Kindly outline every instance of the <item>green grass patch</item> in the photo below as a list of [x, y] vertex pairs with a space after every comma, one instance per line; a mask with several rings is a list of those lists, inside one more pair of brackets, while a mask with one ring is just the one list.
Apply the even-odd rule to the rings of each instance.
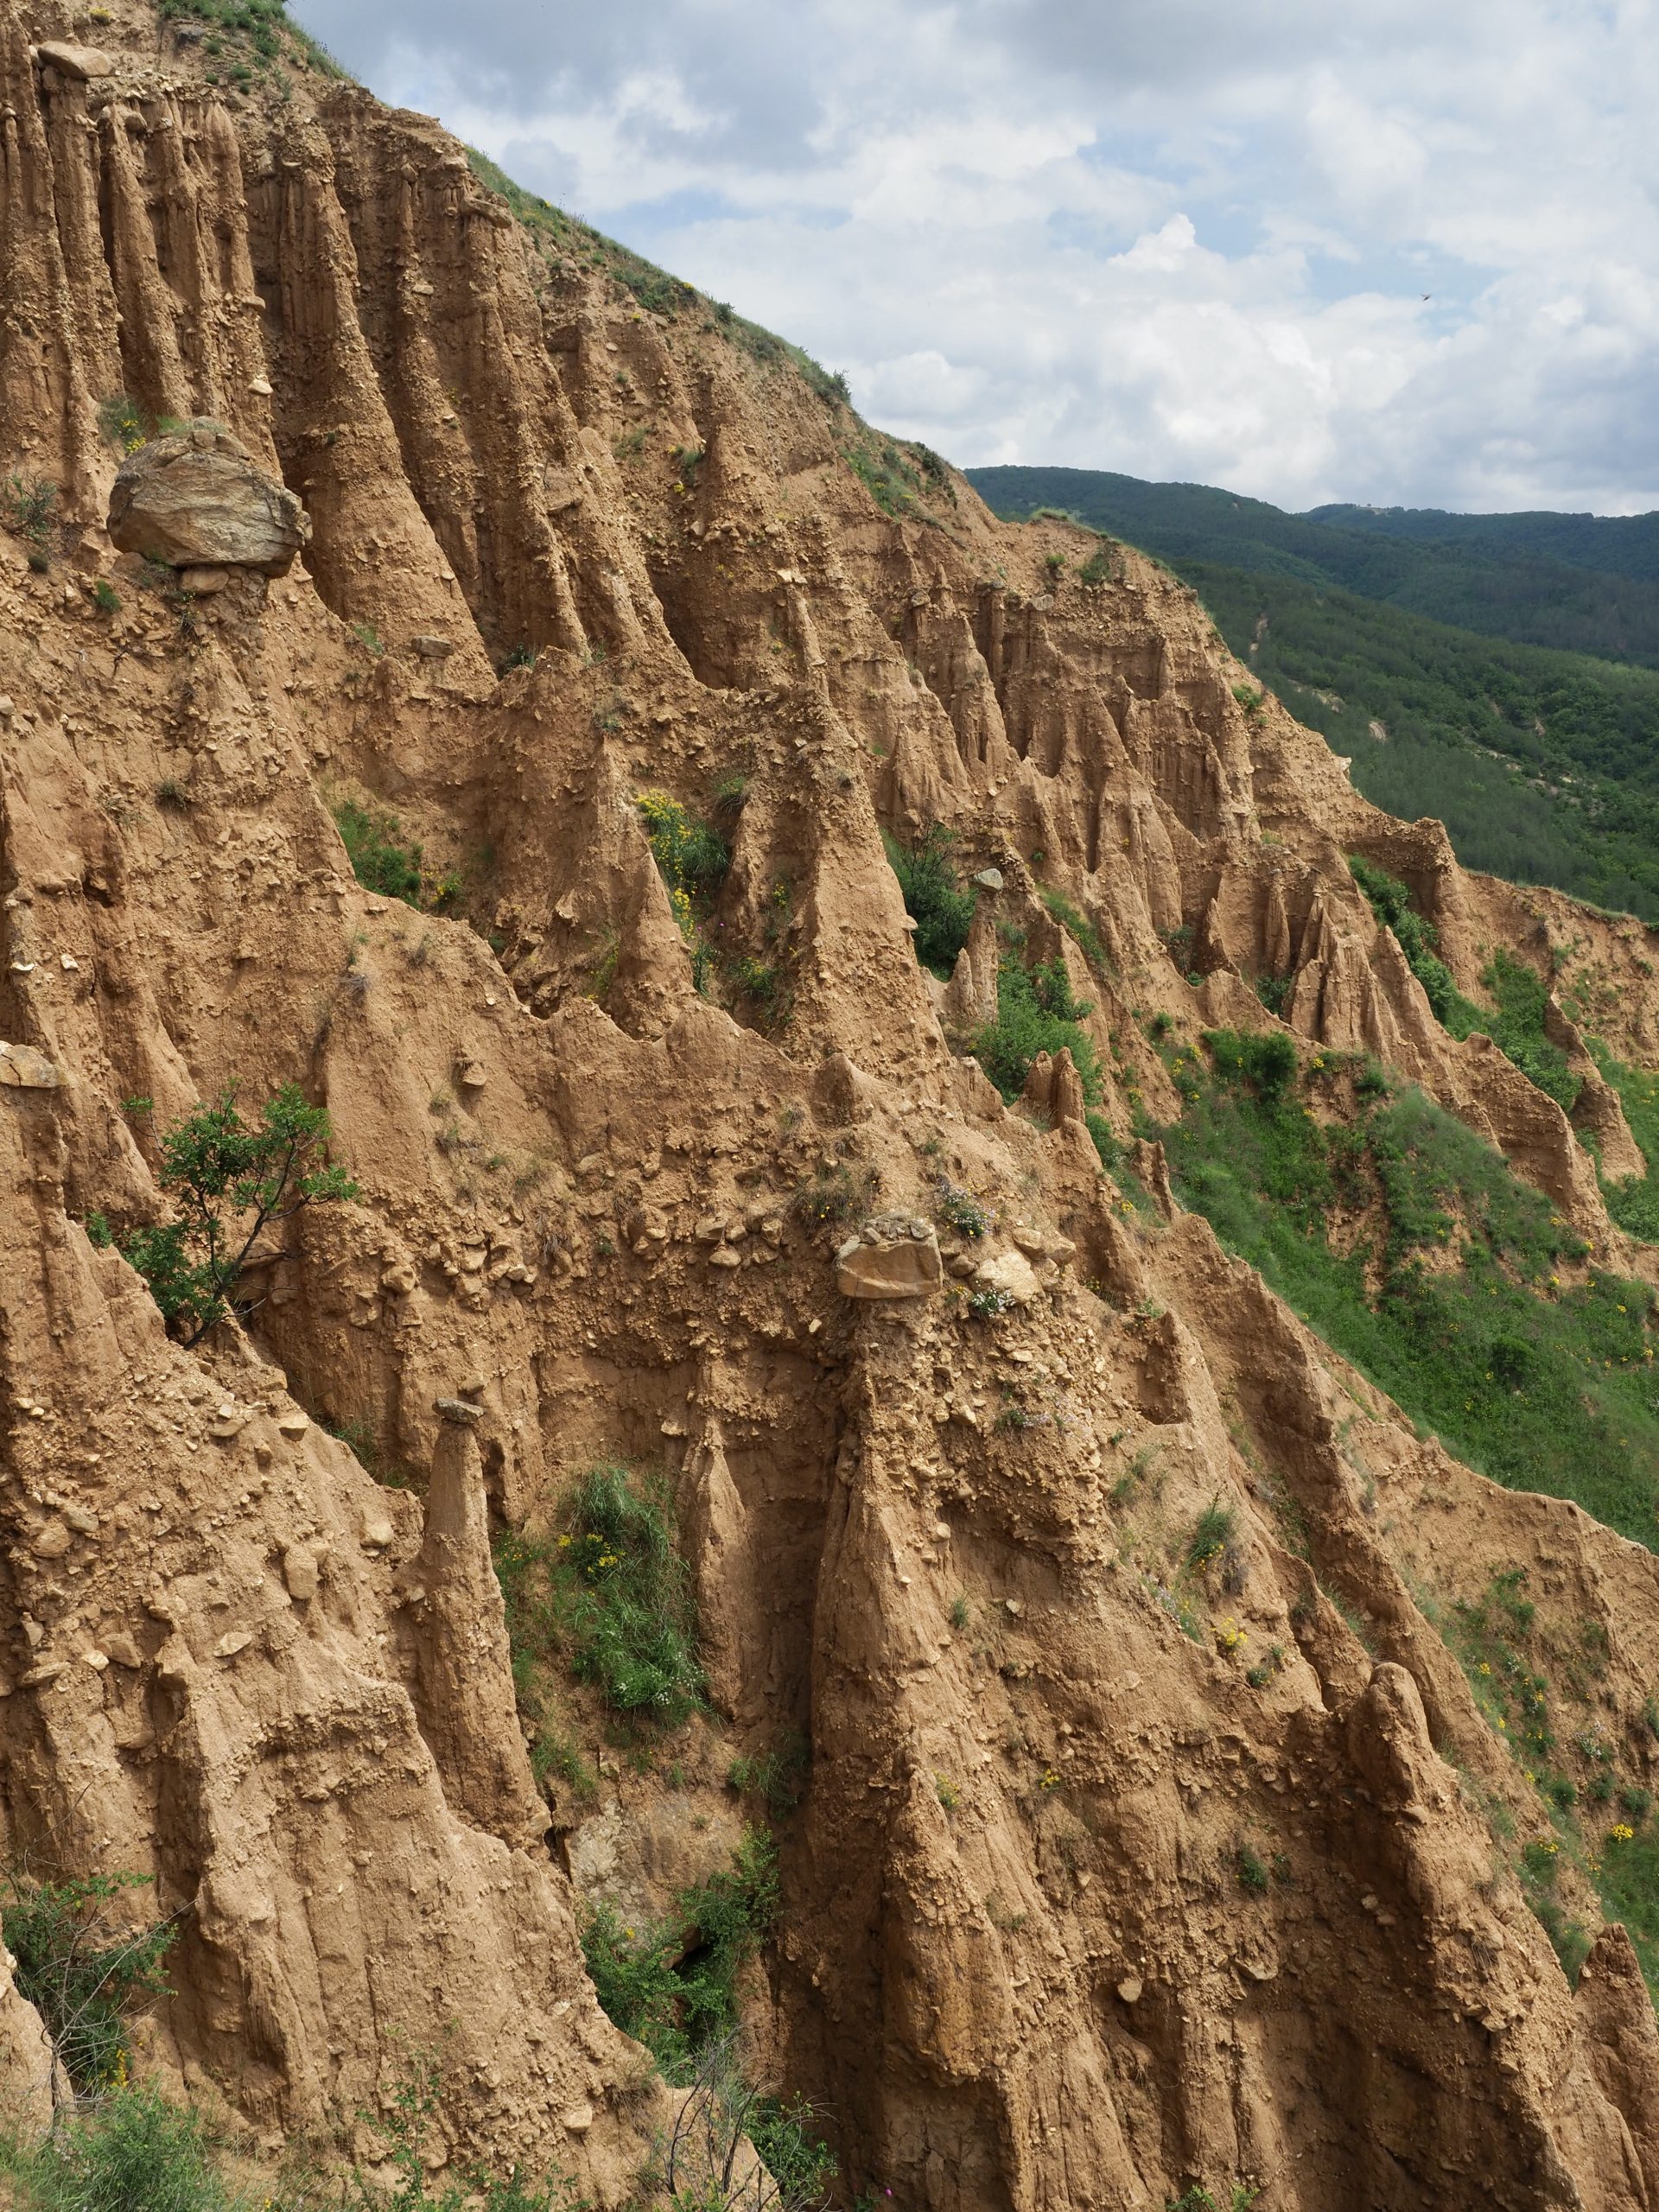
[[[283, 58], [299, 60], [330, 79], [350, 81], [347, 73], [328, 51], [287, 16], [282, 0], [161, 0], [159, 13], [164, 20], [190, 19], [206, 25], [211, 35], [204, 42], [204, 52], [221, 63], [223, 73], [239, 84], [245, 84]], [[209, 82], [215, 81], [217, 73], [209, 73]]]
[[27, 2212], [253, 2212], [245, 2200], [232, 2196], [210, 2156], [200, 2116], [169, 2103], [150, 2087], [121, 2088], [75, 2112], [34, 2149], [0, 2145], [0, 2170], [20, 2184]]
[[1584, 1627], [1567, 1643], [1544, 1631], [1527, 1589], [1524, 1568], [1496, 1574], [1478, 1601], [1458, 1600], [1447, 1611], [1429, 1608], [1450, 1649], [1460, 1661], [1477, 1703], [1537, 1794], [1544, 1831], [1530, 1838], [1515, 1856], [1517, 1874], [1529, 1905], [1547, 1931], [1569, 1979], [1574, 1980], [1590, 1947], [1590, 1936], [1555, 1895], [1561, 1863], [1575, 1864], [1598, 1891], [1605, 1919], [1624, 1923], [1651, 1993], [1659, 2001], [1659, 1832], [1650, 1820], [1651, 1794], [1620, 1763], [1629, 1761], [1628, 1747], [1594, 1719], [1563, 1743], [1548, 1668], [1560, 1672], [1592, 1713], [1605, 1661], [1605, 1636]]
[[1412, 971], [1422, 985], [1436, 1019], [1460, 1037], [1479, 1025], [1479, 1011], [1458, 993], [1450, 970], [1438, 955], [1438, 937], [1433, 925], [1415, 910], [1408, 887], [1376, 865], [1357, 855], [1350, 855], [1350, 867], [1379, 925], [1391, 929]]
[[452, 871], [434, 876], [423, 868], [423, 846], [407, 836], [397, 815], [390, 810], [345, 798], [331, 810], [357, 880], [374, 894], [397, 899], [426, 911], [442, 911], [454, 903], [461, 888], [460, 877]]
[[1659, 2002], [1659, 1831], [1649, 1818], [1638, 1821], [1622, 1808], [1617, 1818], [1603, 1828], [1599, 1843], [1599, 1861], [1593, 1876], [1607, 1920], [1624, 1923], [1636, 1951], [1650, 1992]]
[[1603, 1195], [1611, 1218], [1630, 1234], [1659, 1243], [1659, 1077], [1620, 1061], [1596, 1039], [1588, 1039], [1586, 1044], [1603, 1077], [1618, 1093], [1630, 1131], [1647, 1165], [1647, 1174], [1603, 1184]]
[[741, 1794], [752, 1794], [763, 1798], [773, 1820], [784, 1817], [799, 1804], [810, 1764], [810, 1746], [805, 1736], [798, 1732], [790, 1732], [763, 1753], [739, 1756], [731, 1762], [727, 1777], [728, 1786]]
[[[1568, 1497], [1626, 1536], [1659, 1549], [1659, 1421], [1652, 1384], [1653, 1333], [1648, 1289], [1598, 1268], [1575, 1285], [1560, 1270], [1586, 1255], [1583, 1243], [1490, 1147], [1415, 1090], [1381, 1096], [1375, 1073], [1325, 1054], [1276, 1092], [1251, 1074], [1251, 1056], [1267, 1043], [1216, 1032], [1206, 1039], [1214, 1068], [1179, 1120], [1160, 1130], [1176, 1193], [1331, 1344], [1467, 1463], [1509, 1487]], [[1355, 1222], [1357, 1242], [1346, 1252], [1331, 1241], [1332, 1219]], [[1310, 1096], [1336, 1117], [1325, 1122], [1307, 1109]]]
[[842, 458], [884, 513], [894, 518], [921, 516], [923, 503], [931, 486], [946, 486], [944, 467], [927, 448], [893, 441], [854, 417], [851, 432], [842, 447]]
[[1027, 966], [1018, 944], [1012, 944], [998, 964], [998, 1018], [977, 1033], [972, 1048], [981, 1065], [1007, 1101], [1019, 1096], [1033, 1061], [1042, 1053], [1069, 1050], [1081, 1082], [1086, 1105], [1096, 1107], [1102, 1096], [1098, 1055], [1090, 1039], [1079, 1025], [1093, 1009], [1090, 1003], [1073, 999], [1063, 957]]
[[563, 1530], [542, 1539], [511, 1532], [496, 1545], [495, 1566], [505, 1599], [515, 1683], [523, 1707], [559, 1741], [546, 1707], [544, 1683], [549, 1667], [561, 1662], [579, 1680], [594, 1684], [619, 1719], [662, 1727], [677, 1726], [701, 1705], [704, 1681], [696, 1655], [696, 1622], [688, 1571], [675, 1548], [671, 1506], [664, 1484], [643, 1481], [619, 1465], [592, 1469], [577, 1485]]
[[1098, 975], [1110, 974], [1114, 970], [1097, 931], [1075, 905], [1057, 890], [1043, 887], [1039, 893], [1050, 915], [1067, 930], [1092, 969]]
[[1549, 988], [1534, 969], [1500, 950], [1481, 976], [1482, 986], [1491, 997], [1495, 1011], [1478, 1021], [1516, 1066], [1569, 1114], [1577, 1099], [1581, 1080], [1571, 1072], [1565, 1051], [1549, 1040], [1545, 1032], [1545, 1013]]

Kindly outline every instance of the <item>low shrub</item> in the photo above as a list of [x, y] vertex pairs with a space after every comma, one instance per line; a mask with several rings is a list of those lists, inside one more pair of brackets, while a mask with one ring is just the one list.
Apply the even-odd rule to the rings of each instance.
[[937, 1217], [953, 1231], [973, 1241], [982, 1237], [995, 1224], [995, 1214], [967, 1191], [951, 1182], [948, 1176], [938, 1176], [933, 1208]]
[[[734, 2033], [709, 2043], [699, 2054], [683, 2100], [647, 2179], [652, 2200], [683, 2208], [683, 2212], [807, 2212], [823, 2204], [838, 2168], [833, 2155], [818, 2136], [816, 2113], [800, 2096], [786, 2102], [757, 2091], [744, 2077]], [[760, 2153], [766, 2168], [741, 2179], [741, 2147], [746, 2137]]]
[[619, 1465], [592, 1469], [576, 1486], [563, 1532], [549, 1540], [509, 1534], [496, 1547], [495, 1563], [505, 1604], [516, 1682], [522, 1694], [532, 1689], [537, 1664], [557, 1652], [577, 1679], [594, 1683], [617, 1715], [666, 1726], [682, 1722], [702, 1701], [703, 1678], [696, 1656], [696, 1622], [688, 1571], [675, 1548], [666, 1487], [641, 1482]]
[[1249, 1844], [1240, 1844], [1235, 1853], [1235, 1866], [1240, 1886], [1253, 1894], [1266, 1894], [1270, 1885], [1270, 1878], [1268, 1866]]
[[732, 2033], [737, 2025], [735, 1982], [738, 1968], [757, 1954], [769, 1936], [778, 1905], [777, 1848], [764, 1831], [747, 1830], [728, 1868], [678, 1892], [671, 1915], [660, 1923], [636, 1927], [625, 1923], [614, 1906], [602, 1903], [589, 1913], [581, 1931], [584, 1955], [598, 2000], [613, 2024], [649, 2049], [668, 2082], [684, 2087], [695, 2077], [700, 2053]]
[[44, 556], [58, 507], [59, 486], [47, 479], [14, 473], [0, 483], [0, 521], [10, 530], [24, 538], [34, 552]]
[[1098, 1052], [1080, 1024], [1093, 1009], [1090, 1003], [1073, 1000], [1063, 959], [1058, 955], [1049, 962], [1027, 967], [1014, 951], [998, 963], [998, 1018], [976, 1033], [973, 1047], [976, 1058], [1007, 1101], [1018, 1097], [1033, 1061], [1042, 1053], [1069, 1050], [1080, 1080], [1086, 1105], [1097, 1106], [1102, 1093]]
[[1185, 1553], [1186, 1565], [1196, 1573], [1223, 1554], [1235, 1538], [1238, 1518], [1232, 1509], [1222, 1506], [1218, 1500], [1212, 1500], [1199, 1516]]
[[1218, 1081], [1246, 1084], [1266, 1105], [1274, 1105], [1287, 1096], [1297, 1073], [1298, 1063], [1295, 1047], [1290, 1038], [1281, 1033], [1243, 1033], [1224, 1030], [1206, 1033], [1204, 1041], [1211, 1053]]
[[854, 1222], [862, 1219], [870, 1211], [879, 1184], [878, 1170], [867, 1163], [838, 1163], [830, 1168], [821, 1168], [797, 1189], [792, 1202], [793, 1208], [804, 1219], [817, 1224]]
[[810, 1748], [807, 1738], [798, 1732], [790, 1734], [761, 1755], [740, 1755], [732, 1761], [727, 1774], [728, 1786], [741, 1793], [761, 1796], [773, 1819], [782, 1818], [799, 1805], [810, 1762]]
[[377, 895], [397, 898], [414, 906], [421, 904], [423, 884], [421, 843], [405, 838], [397, 817], [390, 810], [346, 799], [338, 804], [332, 811], [358, 882]]
[[0, 1933], [15, 1958], [16, 1987], [40, 2014], [55, 2054], [79, 2093], [96, 2093], [123, 2079], [130, 2057], [125, 2023], [155, 1999], [169, 1993], [161, 1967], [176, 1932], [171, 1919], [135, 1924], [121, 1902], [135, 1891], [149, 1887], [149, 1877], [121, 1872], [51, 1882], [9, 1878], [9, 1899], [0, 1909]]
[[682, 804], [662, 791], [647, 791], [635, 799], [659, 871], [668, 887], [677, 918], [684, 934], [690, 934], [696, 906], [705, 906], [717, 894], [731, 863], [731, 848], [712, 826], [690, 816]]
[[109, 394], [98, 404], [97, 418], [100, 432], [111, 447], [124, 457], [145, 442], [146, 432], [142, 411], [135, 400], [124, 391]]
[[970, 931], [976, 907], [976, 893], [961, 885], [952, 855], [957, 841], [955, 831], [936, 823], [916, 845], [906, 849], [888, 833], [883, 833], [884, 851], [899, 885], [906, 912], [917, 923], [913, 941], [917, 959], [939, 979], [948, 981]]

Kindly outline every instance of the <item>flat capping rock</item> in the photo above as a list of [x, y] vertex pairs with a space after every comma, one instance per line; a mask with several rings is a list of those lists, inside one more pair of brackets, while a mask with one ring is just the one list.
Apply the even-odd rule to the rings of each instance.
[[53, 1060], [30, 1046], [0, 1041], [0, 1085], [23, 1089], [48, 1090], [59, 1088], [62, 1080]]
[[435, 1410], [444, 1419], [463, 1427], [475, 1426], [483, 1417], [485, 1408], [480, 1405], [458, 1398], [440, 1397], [434, 1401]]
[[31, 48], [31, 59], [40, 67], [54, 68], [63, 77], [83, 82], [112, 74], [116, 67], [114, 58], [105, 50], [50, 40]]

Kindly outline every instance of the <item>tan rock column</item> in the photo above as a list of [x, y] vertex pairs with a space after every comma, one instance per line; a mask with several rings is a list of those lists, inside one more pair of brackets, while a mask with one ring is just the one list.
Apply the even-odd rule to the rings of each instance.
[[504, 1603], [491, 1558], [483, 1466], [475, 1431], [483, 1408], [460, 1400], [438, 1400], [435, 1405], [442, 1419], [431, 1471], [421, 1566], [425, 1602], [418, 1650], [417, 1707], [422, 1731], [437, 1764], [447, 1798], [457, 1810], [513, 1846], [536, 1843], [545, 1834], [549, 1819], [531, 1771], [515, 1706]]

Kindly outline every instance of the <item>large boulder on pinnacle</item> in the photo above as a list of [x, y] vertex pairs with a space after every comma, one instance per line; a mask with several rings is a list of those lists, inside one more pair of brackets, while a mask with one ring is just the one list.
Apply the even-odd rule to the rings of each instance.
[[215, 423], [199, 421], [142, 444], [122, 465], [112, 488], [107, 524], [114, 545], [175, 569], [237, 566], [274, 577], [285, 572], [310, 537], [310, 525], [298, 497], [258, 467], [240, 441]]

